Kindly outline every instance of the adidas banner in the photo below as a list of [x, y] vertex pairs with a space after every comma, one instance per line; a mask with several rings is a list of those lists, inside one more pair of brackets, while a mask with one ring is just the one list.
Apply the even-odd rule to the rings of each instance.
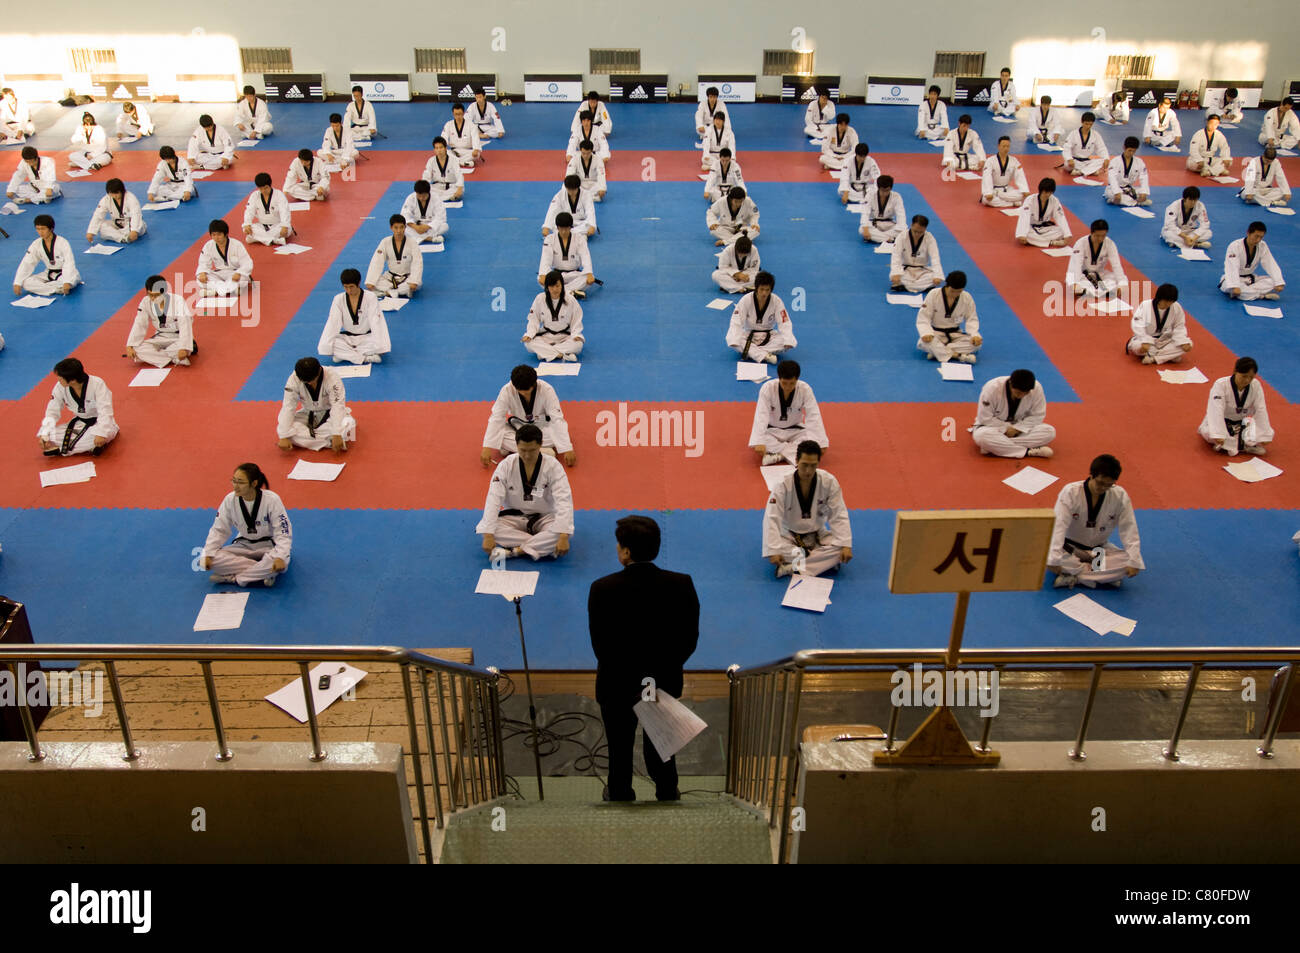
[[987, 109], [992, 96], [991, 88], [998, 83], [998, 77], [985, 78], [981, 77], [959, 77], [954, 79], [951, 103], [955, 106], [969, 106]]
[[92, 74], [90, 95], [100, 98], [120, 102], [130, 100], [151, 100], [152, 94], [148, 76], [143, 74]]
[[807, 103], [815, 101], [820, 92], [826, 92], [832, 101], [838, 102], [840, 98], [840, 75], [803, 76], [785, 75], [782, 79], [781, 101]]
[[477, 92], [484, 92], [488, 100], [497, 99], [497, 81], [496, 74], [438, 73], [438, 97], [463, 102], [472, 101]]
[[347, 91], [341, 91], [350, 95], [351, 86], [361, 86], [364, 99], [370, 102], [407, 102], [411, 100], [411, 86], [409, 74], [350, 74]]
[[[1053, 106], [1077, 107], [1090, 108], [1098, 97], [1095, 79], [1037, 79], [1034, 84], [1031, 102], [1038, 103], [1043, 95], [1051, 96]], [[1017, 91], [1022, 94], [1022, 90]]]
[[278, 74], [264, 74], [265, 95], [268, 102], [324, 102], [324, 74]]
[[896, 77], [868, 76], [866, 100], [867, 104], [886, 104], [919, 105], [924, 98], [927, 85], [925, 78], [911, 77]]
[[752, 103], [756, 101], [757, 88], [756, 75], [722, 74], [699, 74], [697, 78], [698, 82], [697, 102], [704, 102], [708, 88], [715, 87], [719, 89], [719, 101], [730, 103]]
[[1179, 88], [1179, 80], [1133, 79], [1121, 82], [1120, 88], [1129, 94], [1128, 99], [1131, 110], [1149, 110], [1157, 107], [1162, 97], [1169, 96], [1172, 106], [1176, 107], [1178, 102]]
[[632, 103], [665, 103], [668, 98], [668, 74], [620, 74], [609, 76], [609, 102]]
[[585, 95], [582, 74], [558, 74], [538, 75], [530, 74], [524, 76], [524, 98], [526, 102], [559, 102], [576, 103], [582, 101]]

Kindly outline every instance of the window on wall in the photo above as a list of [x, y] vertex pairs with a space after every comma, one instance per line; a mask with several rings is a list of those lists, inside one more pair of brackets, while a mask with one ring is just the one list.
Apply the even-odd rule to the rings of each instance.
[[936, 51], [935, 56], [932, 77], [936, 78], [947, 77], [979, 77], [984, 75], [985, 52], [959, 51]]
[[291, 48], [240, 48], [243, 73], [262, 73], [293, 72]]
[[115, 69], [117, 65], [116, 53], [114, 49], [100, 48], [70, 48], [69, 55], [73, 73], [95, 73]]
[[415, 48], [416, 73], [462, 73], [467, 72], [466, 48]]
[[615, 48], [589, 49], [589, 73], [594, 74], [633, 74], [641, 72], [641, 49]]
[[781, 49], [764, 49], [763, 54], [763, 75], [768, 76], [799, 75], [812, 75], [814, 71], [814, 51], [803, 52]]
[[1154, 65], [1154, 56], [1130, 55], [1110, 55], [1107, 62], [1106, 77], [1111, 78], [1151, 78]]

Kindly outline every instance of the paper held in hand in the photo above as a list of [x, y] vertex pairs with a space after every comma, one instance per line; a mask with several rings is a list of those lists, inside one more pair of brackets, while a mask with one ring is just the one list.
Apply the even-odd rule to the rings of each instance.
[[656, 691], [656, 701], [652, 702], [643, 700], [636, 703], [634, 710], [642, 727], [661, 759], [666, 760], [672, 757], [707, 727], [706, 723], [677, 699], [662, 691]]

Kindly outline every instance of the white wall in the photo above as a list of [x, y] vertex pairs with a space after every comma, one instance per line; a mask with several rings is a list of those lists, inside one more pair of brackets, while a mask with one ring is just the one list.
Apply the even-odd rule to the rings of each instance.
[[[197, 6], [159, 0], [132, 0], [124, 4], [68, 0], [59, 5], [59, 22], [74, 25], [81, 38], [147, 33], [185, 35], [199, 29], [210, 39], [231, 36], [242, 46], [291, 46], [297, 71], [326, 73], [327, 87], [343, 92], [349, 71], [412, 71], [414, 47], [466, 47], [469, 71], [497, 73], [501, 90], [520, 92], [524, 73], [586, 71], [589, 46], [640, 47], [645, 72], [668, 72], [671, 85], [693, 84], [697, 72], [759, 72], [762, 48], [791, 48], [793, 28], [803, 27], [819, 73], [842, 74], [845, 94], [862, 95], [865, 74], [928, 75], [936, 49], [986, 51], [989, 73], [1008, 63], [1026, 96], [1037, 77], [1074, 78], [1102, 74], [1107, 53], [1155, 53], [1157, 78], [1178, 77], [1187, 88], [1205, 78], [1264, 79], [1266, 98], [1278, 98], [1283, 80], [1300, 77], [1300, 20], [1293, 0], [1239, 0], [1232, 2], [1135, 3], [1130, 0], [1097, 0], [1088, 12], [1050, 2], [997, 4], [939, 0], [902, 7], [873, 0], [810, 0], [796, 5], [702, 4], [694, 0], [578, 0], [576, 16], [562, 6], [527, 0], [475, 0], [449, 8], [423, 0], [386, 0], [373, 6], [337, 0], [269, 5], [259, 0], [229, 0]], [[9, 72], [63, 72], [68, 65], [43, 52], [41, 70], [20, 59], [40, 47], [20, 34], [40, 35], [52, 18], [41, 4], [9, 4], [0, 38], [0, 61]], [[779, 92], [779, 77], [760, 78], [760, 93]], [[435, 77], [420, 74], [415, 90], [432, 91]], [[504, 28], [504, 50], [492, 50], [495, 27]], [[120, 63], [123, 72], [136, 72], [141, 64]], [[734, 26], [717, 27], [739, 9]], [[588, 82], [603, 90], [607, 81], [602, 76]]]

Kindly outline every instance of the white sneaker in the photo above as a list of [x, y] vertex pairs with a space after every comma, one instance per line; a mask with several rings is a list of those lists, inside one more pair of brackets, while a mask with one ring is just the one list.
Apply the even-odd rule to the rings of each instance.
[[959, 362], [972, 365], [976, 363], [977, 359], [975, 354], [966, 354], [962, 355], [958, 355], [957, 359]]
[[1054, 456], [1054, 452], [1050, 446], [1044, 446], [1027, 449], [1026, 456], [1049, 458]]
[[563, 356], [563, 360], [566, 362], [570, 362], [574, 363], [578, 362], [578, 355], [574, 353], [565, 353]]
[[783, 463], [784, 459], [780, 454], [774, 453], [767, 453], [763, 456], [761, 466], [768, 466]]

